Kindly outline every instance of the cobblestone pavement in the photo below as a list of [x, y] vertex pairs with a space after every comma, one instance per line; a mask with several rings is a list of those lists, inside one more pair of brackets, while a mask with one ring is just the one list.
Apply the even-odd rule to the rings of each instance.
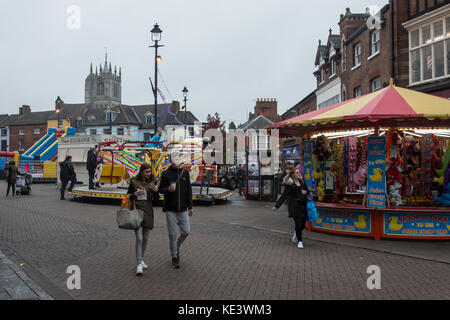
[[[0, 184], [0, 250], [54, 299], [286, 299], [450, 299], [450, 241], [379, 241], [330, 235], [304, 231], [304, 250], [299, 249], [291, 242], [292, 222], [287, 216], [286, 207], [277, 213], [271, 212], [272, 203], [242, 201], [236, 194], [231, 201], [210, 207], [196, 206], [191, 222], [191, 233], [181, 248], [181, 269], [170, 268], [169, 244], [164, 217], [160, 207], [155, 209], [155, 229], [151, 231], [145, 259], [149, 267], [141, 278], [135, 276], [134, 235], [132, 231], [118, 229], [114, 218], [119, 203], [107, 201], [60, 201], [55, 185], [34, 184], [33, 196], [23, 196], [13, 199], [4, 197], [5, 186]], [[81, 290], [68, 290], [66, 286], [68, 275], [66, 271], [69, 264], [81, 267]], [[367, 290], [367, 268], [372, 264], [381, 268], [381, 290]]]

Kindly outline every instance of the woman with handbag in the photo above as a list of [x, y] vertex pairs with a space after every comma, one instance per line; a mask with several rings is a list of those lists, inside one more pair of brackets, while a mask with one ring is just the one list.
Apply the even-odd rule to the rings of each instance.
[[302, 237], [302, 232], [305, 227], [307, 218], [307, 211], [306, 207], [309, 191], [298, 168], [295, 168], [287, 172], [283, 182], [284, 182], [285, 188], [283, 193], [273, 208], [274, 212], [278, 210], [286, 199], [288, 200], [288, 207], [289, 217], [294, 219], [295, 226], [295, 232], [298, 242], [297, 244], [298, 248], [303, 248]]
[[147, 244], [149, 232], [154, 227], [154, 218], [152, 202], [154, 192], [157, 192], [159, 185], [156, 178], [152, 174], [151, 166], [145, 162], [140, 167], [136, 176], [130, 179], [130, 182], [128, 190], [129, 199], [135, 202], [136, 208], [143, 211], [144, 217], [140, 228], [135, 230], [136, 242], [137, 275], [142, 275], [144, 269], [149, 268], [143, 260], [143, 258]]
[[7, 188], [7, 192], [6, 196], [8, 196], [11, 188], [12, 188], [12, 197], [14, 197], [16, 192], [16, 189], [17, 175], [22, 175], [19, 171], [14, 160], [12, 160], [7, 163], [5, 167], [6, 173]]

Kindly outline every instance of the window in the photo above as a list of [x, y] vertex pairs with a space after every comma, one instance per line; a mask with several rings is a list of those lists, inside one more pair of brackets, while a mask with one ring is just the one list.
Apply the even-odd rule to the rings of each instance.
[[23, 129], [19, 129], [19, 135], [24, 135], [25, 134], [25, 130]]
[[194, 137], [194, 128], [193, 126], [189, 126], [188, 129], [189, 138], [190, 137]]
[[119, 85], [116, 83], [114, 83], [113, 88], [113, 93], [114, 97], [119, 97]]
[[117, 128], [117, 135], [124, 135], [124, 128]]
[[358, 97], [362, 96], [362, 91], [360, 85], [358, 88], [357, 86], [354, 90], [354, 96], [355, 98]]
[[6, 129], [1, 129], [1, 136], [7, 136], [8, 134], [8, 130]]
[[371, 82], [371, 86], [372, 92], [379, 90], [381, 87], [380, 77], [378, 77], [374, 79]]
[[24, 151], [24, 142], [23, 140], [19, 140], [18, 143], [19, 152], [20, 151]]
[[90, 131], [90, 135], [96, 135], [97, 133], [97, 129], [90, 129], [89, 133]]
[[339, 94], [319, 104], [318, 109], [322, 109], [331, 106], [340, 102], [339, 98]]
[[373, 56], [380, 52], [380, 30], [375, 30], [371, 33], [370, 38], [370, 56]]
[[357, 43], [353, 48], [354, 62], [354, 67], [360, 66], [361, 64], [361, 43]]
[[146, 119], [145, 123], [148, 124], [153, 124], [154, 122], [154, 115], [146, 115]]
[[333, 60], [331, 62], [331, 73], [330, 78], [333, 77], [336, 73], [336, 62], [337, 61]]
[[1, 151], [7, 151], [7, 141], [5, 140], [1, 140]]
[[40, 134], [40, 128], [34, 128], [34, 132], [32, 133], [36, 134]]
[[148, 132], [144, 132], [144, 141], [150, 141], [151, 139], [151, 134]]
[[103, 134], [111, 134], [111, 129], [109, 128], [104, 128], [103, 130]]
[[450, 16], [433, 21], [409, 32], [410, 48], [409, 52], [410, 80], [410, 84], [415, 84], [436, 79], [450, 76]]
[[83, 126], [83, 120], [81, 119], [77, 119], [77, 123], [76, 124], [77, 128], [81, 129]]
[[104, 84], [103, 82], [99, 82], [98, 84], [97, 82], [97, 96], [103, 96], [104, 94]]

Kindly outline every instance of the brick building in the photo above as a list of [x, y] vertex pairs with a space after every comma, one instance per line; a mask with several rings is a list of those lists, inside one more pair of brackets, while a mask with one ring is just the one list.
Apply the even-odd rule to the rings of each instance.
[[411, 89], [432, 94], [450, 99], [450, 5], [449, 1], [441, 0], [432, 1], [422, 0], [419, 1], [407, 0], [402, 5], [407, 8], [405, 16], [407, 21], [401, 26], [406, 29], [409, 42], [409, 46], [405, 52], [405, 59], [409, 60], [408, 66], [409, 80], [408, 84]]
[[281, 117], [278, 115], [277, 104], [277, 100], [274, 98], [264, 98], [260, 99], [257, 99], [256, 104], [254, 108], [254, 112], [252, 114], [250, 111], [248, 121], [250, 121], [255, 118], [261, 115], [275, 123], [279, 121], [280, 121]]

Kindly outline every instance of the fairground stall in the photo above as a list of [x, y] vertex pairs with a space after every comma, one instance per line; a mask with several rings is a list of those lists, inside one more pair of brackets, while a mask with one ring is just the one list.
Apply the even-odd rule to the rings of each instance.
[[385, 238], [450, 239], [450, 115], [450, 100], [398, 87], [392, 85], [379, 91], [271, 125], [268, 129], [279, 129], [280, 137], [302, 136], [303, 175], [306, 183], [315, 196], [319, 219], [308, 223], [307, 229], [340, 234], [371, 237], [377, 240]]

